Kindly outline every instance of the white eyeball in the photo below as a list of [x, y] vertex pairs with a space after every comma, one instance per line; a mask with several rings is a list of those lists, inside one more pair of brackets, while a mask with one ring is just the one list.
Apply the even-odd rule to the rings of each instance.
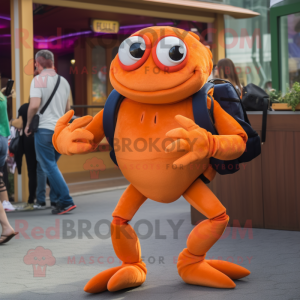
[[178, 65], [180, 63], [185, 59], [187, 52], [186, 46], [182, 40], [176, 37], [172, 36], [169, 36], [162, 39], [158, 42], [156, 50], [156, 54], [158, 59], [163, 65], [171, 67], [174, 66]]
[[130, 66], [134, 64], [142, 58], [144, 54], [146, 49], [146, 45], [145, 41], [142, 37], [138, 36], [133, 36], [124, 40], [121, 44], [118, 51], [119, 58], [122, 64], [126, 66]]

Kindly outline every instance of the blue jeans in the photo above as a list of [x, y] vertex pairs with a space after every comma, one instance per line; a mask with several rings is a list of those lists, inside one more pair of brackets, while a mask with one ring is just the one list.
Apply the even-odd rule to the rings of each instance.
[[[46, 192], [47, 175], [46, 174], [42, 169], [40, 164], [38, 161], [37, 166], [37, 171], [36, 169], [37, 175], [37, 184], [36, 195], [37, 203], [43, 205], [41, 204], [45, 204]], [[57, 195], [52, 187], [50, 187], [50, 199], [51, 203], [57, 203], [59, 200], [59, 196]], [[56, 151], [57, 154], [55, 158], [56, 160], [57, 161], [60, 156]]]
[[[55, 194], [56, 199], [59, 199], [58, 204], [64, 206], [72, 205], [74, 204], [73, 200], [70, 196], [68, 187], [57, 165], [57, 160], [59, 159], [60, 155], [55, 149], [52, 143], [52, 138], [54, 131], [46, 129], [39, 129], [35, 134], [35, 147], [37, 160], [43, 172], [45, 173], [49, 180], [51, 188]], [[36, 175], [39, 177], [39, 174]]]

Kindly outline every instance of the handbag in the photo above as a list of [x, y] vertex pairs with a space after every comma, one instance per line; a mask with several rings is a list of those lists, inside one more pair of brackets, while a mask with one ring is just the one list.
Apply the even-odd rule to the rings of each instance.
[[18, 150], [20, 140], [21, 136], [20, 135], [19, 130], [16, 130], [16, 132], [15, 137], [11, 139], [9, 146], [9, 152], [15, 155], [16, 155], [16, 154]]
[[29, 132], [31, 133], [35, 133], [38, 129], [40, 117], [45, 111], [49, 105], [57, 90], [59, 86], [60, 82], [60, 75], [58, 75], [58, 78], [55, 86], [49, 98], [43, 107], [38, 114], [34, 115], [31, 122], [29, 126]]
[[262, 133], [261, 140], [262, 144], [265, 142], [266, 138], [267, 116], [267, 112], [270, 108], [270, 101], [269, 96], [264, 90], [257, 86], [251, 83], [244, 87], [243, 94], [242, 102], [244, 107], [246, 111], [263, 111], [262, 128]]

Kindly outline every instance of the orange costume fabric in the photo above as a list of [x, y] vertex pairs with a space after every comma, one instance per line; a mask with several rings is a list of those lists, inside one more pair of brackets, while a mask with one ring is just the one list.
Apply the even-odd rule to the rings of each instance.
[[[116, 255], [123, 262], [121, 266], [106, 270], [93, 277], [86, 285], [84, 291], [91, 293], [98, 293], [106, 290], [115, 291], [140, 285], [146, 280], [147, 268], [141, 257], [141, 247], [137, 236], [132, 227], [128, 224], [143, 203], [148, 199], [164, 203], [170, 203], [182, 196], [195, 208], [208, 218], [196, 226], [189, 235], [186, 248], [179, 254], [177, 267], [179, 274], [185, 283], [220, 288], [235, 288], [234, 280], [242, 278], [250, 274], [247, 269], [229, 262], [205, 259], [206, 253], [220, 237], [226, 228], [229, 218], [226, 213], [226, 209], [204, 183], [198, 178], [202, 173], [211, 181], [216, 173], [209, 165], [209, 159], [213, 157], [223, 160], [232, 160], [242, 155], [246, 148], [247, 136], [242, 127], [215, 102], [214, 111], [215, 127], [220, 135], [213, 135], [195, 124], [192, 106], [192, 95], [203, 87], [212, 69], [212, 53], [202, 44], [194, 33], [171, 27], [150, 27], [137, 32], [121, 44], [118, 54], [111, 64], [110, 71], [110, 79], [114, 88], [125, 97], [120, 106], [116, 123], [114, 148], [118, 164], [122, 172], [131, 184], [126, 189], [112, 215], [112, 242]], [[67, 124], [73, 115], [71, 110], [57, 122], [53, 139], [56, 150], [62, 154], [71, 155], [85, 153], [95, 148], [104, 137], [103, 122], [103, 110], [94, 117], [88, 116], [75, 120], [72, 124]], [[168, 40], [170, 47], [166, 52], [161, 45]], [[156, 141], [154, 146], [150, 147], [152, 141]], [[210, 109], [210, 98], [207, 102]], [[168, 42], [163, 45], [168, 48]]]

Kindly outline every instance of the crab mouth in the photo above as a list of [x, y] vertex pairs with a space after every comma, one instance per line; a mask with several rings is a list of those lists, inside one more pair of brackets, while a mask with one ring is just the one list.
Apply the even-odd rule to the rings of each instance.
[[175, 103], [187, 98], [197, 92], [205, 84], [206, 80], [206, 76], [201, 76], [203, 73], [201, 69], [200, 70], [195, 68], [188, 79], [176, 86], [172, 87], [168, 89], [152, 91], [142, 91], [131, 89], [125, 86], [118, 81], [115, 76], [113, 72], [110, 73], [110, 79], [113, 86], [118, 92], [127, 98], [138, 102], [152, 104], [160, 104]]

